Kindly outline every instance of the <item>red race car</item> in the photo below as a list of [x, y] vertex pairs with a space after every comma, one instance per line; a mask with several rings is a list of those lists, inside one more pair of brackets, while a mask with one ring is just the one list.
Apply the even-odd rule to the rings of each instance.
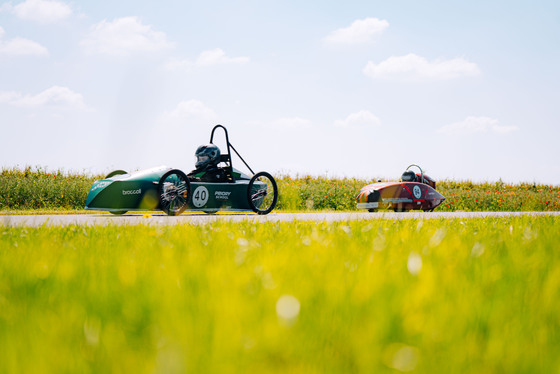
[[[432, 211], [442, 203], [446, 198], [436, 191], [436, 182], [431, 178], [423, 173], [422, 169], [417, 165], [412, 164], [408, 167], [402, 175], [400, 182], [381, 182], [368, 185], [362, 188], [356, 198], [358, 209], [366, 209], [370, 212], [374, 212], [381, 208], [393, 210], [396, 212], [403, 212], [411, 210], [415, 210]], [[415, 167], [419, 170], [419, 174], [409, 169]]]

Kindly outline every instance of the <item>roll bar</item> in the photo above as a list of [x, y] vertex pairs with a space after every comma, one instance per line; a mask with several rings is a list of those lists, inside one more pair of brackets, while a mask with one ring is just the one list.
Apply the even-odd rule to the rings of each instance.
[[420, 170], [421, 176], [421, 183], [425, 183], [424, 178], [423, 170], [422, 170], [420, 166], [415, 164], [412, 164], [408, 166], [405, 171], [407, 171], [412, 167], [416, 167]]
[[254, 172], [247, 163], [232, 145], [229, 140], [228, 132], [226, 128], [220, 124], [218, 124], [212, 129], [210, 139], [210, 143], [214, 145], [213, 140], [215, 131], [220, 128], [224, 131], [225, 135], [227, 150], [227, 154], [221, 154], [220, 161], [226, 163], [230, 173], [233, 177], [233, 172], [231, 152], [232, 149], [254, 176]]

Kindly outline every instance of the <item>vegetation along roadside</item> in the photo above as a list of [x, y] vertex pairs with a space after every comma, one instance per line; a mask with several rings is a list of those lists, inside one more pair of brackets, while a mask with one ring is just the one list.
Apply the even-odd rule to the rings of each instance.
[[[0, 211], [9, 212], [28, 210], [47, 210], [51, 211], [72, 210], [82, 210], [89, 190], [93, 182], [104, 176], [59, 171], [51, 172], [44, 169], [27, 167], [23, 169], [17, 168], [5, 168], [0, 171]], [[438, 190], [447, 198], [437, 211], [553, 211], [560, 210], [560, 186], [550, 186], [531, 183], [508, 184], [500, 181], [483, 183], [444, 180], [438, 183]], [[315, 211], [319, 210], [350, 211], [356, 210], [355, 197], [362, 186], [376, 181], [353, 178], [338, 178], [303, 176], [293, 177], [282, 175], [276, 177], [280, 192], [277, 211]]]

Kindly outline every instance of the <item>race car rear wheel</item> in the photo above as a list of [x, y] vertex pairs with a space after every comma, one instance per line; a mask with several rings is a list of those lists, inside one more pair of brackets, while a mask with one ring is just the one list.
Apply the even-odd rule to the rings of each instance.
[[165, 173], [160, 179], [158, 186], [159, 206], [166, 214], [172, 216], [179, 215], [187, 208], [190, 198], [190, 183], [186, 175], [181, 170], [174, 169]]
[[265, 215], [271, 212], [276, 205], [278, 198], [278, 188], [275, 180], [268, 172], [259, 172], [252, 177], [248, 185], [247, 194], [249, 205], [254, 212], [261, 215]]

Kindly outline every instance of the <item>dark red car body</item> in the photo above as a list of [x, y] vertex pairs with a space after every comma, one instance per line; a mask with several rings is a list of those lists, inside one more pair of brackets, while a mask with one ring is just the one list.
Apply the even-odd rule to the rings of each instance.
[[404, 211], [415, 210], [432, 211], [442, 203], [446, 198], [436, 190], [436, 182], [431, 178], [423, 173], [419, 167], [421, 173], [416, 173], [417, 181], [384, 182], [374, 183], [363, 187], [358, 194], [356, 198], [358, 209], [366, 209], [371, 212], [381, 209], [390, 209], [396, 211]]

